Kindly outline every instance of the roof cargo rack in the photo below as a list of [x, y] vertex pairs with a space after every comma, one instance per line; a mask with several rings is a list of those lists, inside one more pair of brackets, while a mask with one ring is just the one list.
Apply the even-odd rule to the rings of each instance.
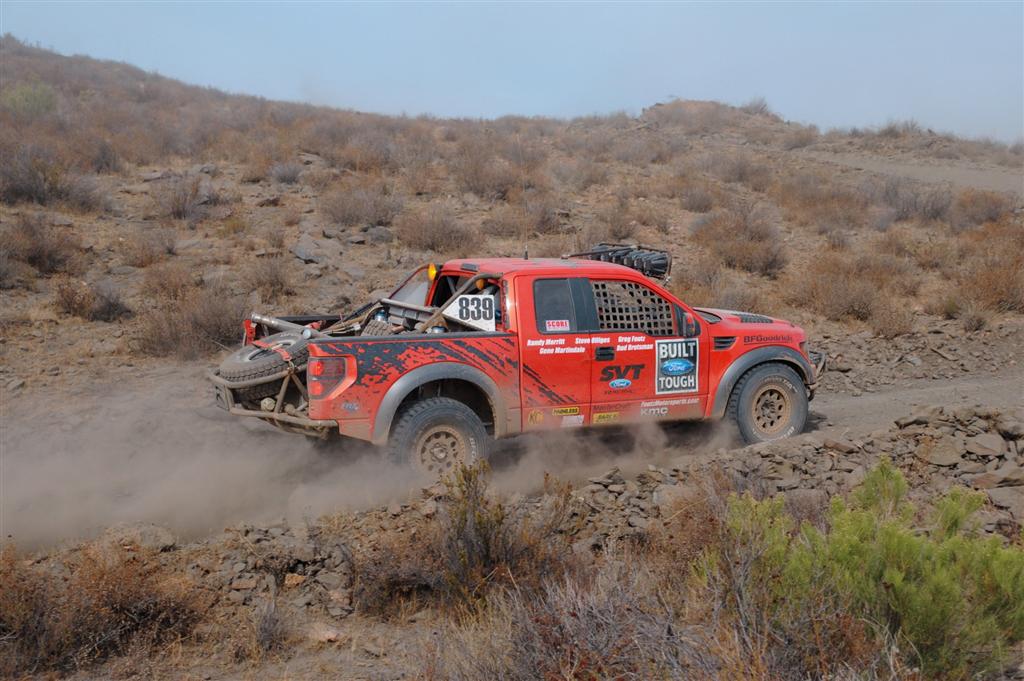
[[587, 251], [569, 254], [563, 257], [595, 260], [623, 265], [638, 271], [646, 276], [668, 283], [671, 274], [672, 256], [667, 250], [632, 244], [610, 243], [600, 243]]

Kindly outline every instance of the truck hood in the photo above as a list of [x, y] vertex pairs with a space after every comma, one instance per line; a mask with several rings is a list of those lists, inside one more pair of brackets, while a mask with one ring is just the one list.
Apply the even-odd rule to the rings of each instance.
[[802, 328], [788, 321], [754, 313], [713, 308], [694, 308], [697, 313], [706, 321], [713, 337], [733, 336], [738, 337], [746, 344], [799, 344], [805, 340], [805, 333]]

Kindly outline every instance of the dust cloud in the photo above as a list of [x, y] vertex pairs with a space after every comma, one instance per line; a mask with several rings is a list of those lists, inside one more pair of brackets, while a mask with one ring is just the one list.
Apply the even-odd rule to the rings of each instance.
[[[298, 522], [332, 512], [363, 509], [420, 498], [422, 488], [429, 483], [411, 468], [388, 463], [378, 449], [358, 443], [342, 448], [322, 448], [300, 435], [284, 433], [254, 420], [233, 417], [213, 406], [212, 390], [195, 367], [176, 371], [152, 371], [144, 378], [47, 397], [38, 396], [5, 411], [0, 439], [0, 531], [4, 540], [11, 540], [26, 549], [92, 538], [116, 523], [150, 522], [167, 527], [183, 539], [202, 537], [239, 523]], [[696, 452], [724, 446], [729, 442], [716, 427], [700, 424], [662, 428], [652, 425], [635, 428], [548, 432], [499, 443], [492, 458], [494, 488], [501, 493], [533, 493], [542, 487], [545, 473], [575, 484], [615, 466], [628, 474]]]

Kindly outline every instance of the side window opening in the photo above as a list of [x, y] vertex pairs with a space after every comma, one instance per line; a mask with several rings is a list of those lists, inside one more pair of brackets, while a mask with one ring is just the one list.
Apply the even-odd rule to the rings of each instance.
[[543, 334], [564, 333], [572, 333], [578, 330], [577, 317], [573, 301], [569, 279], [539, 279], [534, 282], [534, 300], [537, 331]]
[[675, 326], [672, 306], [669, 302], [650, 289], [635, 282], [611, 280], [591, 281], [598, 317], [598, 328], [603, 331], [641, 332], [651, 336], [675, 336]]

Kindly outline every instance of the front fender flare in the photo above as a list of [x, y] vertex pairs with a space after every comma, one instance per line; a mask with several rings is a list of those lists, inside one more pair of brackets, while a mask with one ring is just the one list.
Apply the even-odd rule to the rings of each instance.
[[816, 380], [814, 369], [806, 358], [794, 349], [783, 346], [765, 346], [747, 352], [735, 360], [722, 375], [715, 393], [710, 416], [717, 419], [724, 418], [729, 399], [735, 385], [746, 372], [758, 365], [770, 362], [779, 362], [789, 365], [797, 371], [806, 386], [810, 389]]
[[454, 362], [439, 362], [419, 367], [405, 374], [392, 384], [382, 399], [377, 409], [373, 427], [371, 442], [376, 445], [383, 445], [387, 442], [396, 413], [403, 400], [419, 387], [431, 382], [441, 380], [462, 380], [473, 384], [482, 390], [487, 397], [494, 417], [494, 437], [501, 437], [506, 434], [507, 427], [506, 420], [507, 411], [506, 402], [495, 381], [480, 370], [468, 365]]

